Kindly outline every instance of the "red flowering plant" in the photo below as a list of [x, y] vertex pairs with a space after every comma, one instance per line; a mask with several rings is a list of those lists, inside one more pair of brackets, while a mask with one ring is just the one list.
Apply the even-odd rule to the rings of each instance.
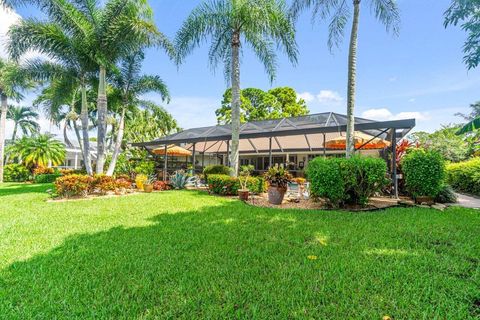
[[90, 176], [84, 175], [78, 175], [74, 174], [60, 177], [55, 181], [55, 187], [57, 195], [61, 197], [86, 196], [93, 191], [94, 185], [94, 178]]
[[169, 190], [171, 189], [171, 186], [167, 183], [163, 181], [155, 181], [153, 184], [153, 186], [154, 190], [158, 191]]

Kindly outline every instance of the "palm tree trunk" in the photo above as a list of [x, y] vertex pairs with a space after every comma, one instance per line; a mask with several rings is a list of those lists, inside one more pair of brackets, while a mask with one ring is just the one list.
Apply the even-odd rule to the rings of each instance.
[[88, 107], [87, 102], [86, 89], [85, 84], [81, 84], [81, 121], [82, 125], [83, 143], [83, 156], [85, 168], [88, 175], [93, 175], [93, 171], [91, 165], [90, 155], [89, 134], [89, 128], [88, 124], [89, 120], [88, 115]]
[[238, 31], [233, 33], [232, 46], [232, 65], [231, 72], [232, 94], [232, 117], [231, 115], [232, 123], [231, 122], [232, 130], [231, 149], [230, 162], [230, 166], [232, 169], [232, 175], [236, 177], [238, 172], [239, 152], [239, 142], [240, 120], [240, 107], [241, 103], [240, 96], [240, 64], [239, 60], [240, 40], [240, 35]]
[[75, 119], [73, 122], [74, 129], [79, 146], [82, 156], [82, 157], [85, 163], [86, 162], [84, 158], [83, 158], [84, 156], [82, 141], [79, 130], [78, 126]]
[[[15, 122], [11, 140], [12, 145], [14, 143], [16, 139], [16, 135], [18, 128], [18, 124], [19, 123]], [[11, 155], [7, 154], [5, 157], [4, 165], [7, 165], [9, 161], [10, 157], [9, 156]]]
[[[119, 124], [118, 132], [111, 161], [109, 167], [107, 171], [107, 176], [112, 176], [114, 172], [116, 165], [117, 160], [120, 153], [121, 146], [123, 139], [125, 123], [125, 121], [126, 105], [122, 110], [122, 112]], [[113, 141], [113, 137], [112, 135], [112, 139]]]
[[63, 128], [63, 135], [65, 144], [69, 147], [73, 146], [72, 145], [71, 141], [69, 140], [67, 132], [68, 125], [68, 121], [66, 118], [65, 121]]
[[100, 66], [97, 105], [98, 124], [97, 131], [97, 165], [96, 170], [97, 174], [103, 173], [105, 158], [106, 130], [107, 128], [106, 118], [107, 116], [107, 107], [106, 84], [106, 69], [104, 66]]
[[0, 119], [0, 183], [4, 182], [3, 181], [4, 169], [5, 138], [6, 120], [8, 105], [7, 96], [1, 92], [0, 93], [1, 106]]
[[360, 9], [360, 0], [353, 0], [354, 8], [354, 13], [351, 34], [349, 51], [348, 70], [347, 107], [347, 121], [346, 144], [346, 157], [349, 158], [355, 153], [354, 126], [355, 93], [356, 91], [356, 76], [357, 54], [357, 48], [358, 32]]

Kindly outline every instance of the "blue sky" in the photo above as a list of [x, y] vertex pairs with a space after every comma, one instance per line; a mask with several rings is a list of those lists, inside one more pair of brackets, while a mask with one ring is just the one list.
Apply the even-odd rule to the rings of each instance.
[[[450, 0], [398, 0], [401, 11], [401, 31], [398, 37], [387, 34], [384, 28], [371, 14], [368, 1], [364, 1], [360, 18], [356, 115], [382, 120], [410, 117], [417, 117], [417, 130], [431, 131], [443, 124], [461, 122], [459, 118], [452, 116], [457, 112], [468, 112], [468, 105], [480, 99], [477, 93], [480, 85], [480, 75], [478, 70], [468, 71], [462, 61], [462, 46], [466, 36], [459, 28], [450, 27], [446, 30], [443, 26], [443, 13], [448, 7]], [[327, 47], [327, 24], [323, 22], [312, 25], [310, 12], [305, 12], [300, 18], [297, 28], [297, 40], [300, 52], [299, 63], [293, 67], [280, 52], [277, 79], [271, 85], [261, 65], [247, 48], [245, 48], [241, 68], [241, 88], [254, 87], [265, 89], [278, 86], [291, 86], [305, 98], [312, 113], [333, 111], [345, 114], [347, 73], [347, 41], [331, 55]], [[148, 50], [144, 67], [145, 73], [160, 75], [167, 82], [172, 95], [172, 101], [164, 107], [175, 116], [183, 128], [215, 124], [214, 111], [219, 105], [226, 86], [221, 66], [215, 74], [209, 68], [207, 55], [208, 47], [207, 42], [187, 58], [184, 64], [177, 68], [162, 51], [154, 49]], [[156, 0], [150, 2], [154, 10], [155, 19], [160, 30], [172, 38], [192, 9], [202, 1], [196, 0]], [[26, 8], [17, 12], [22, 16], [36, 15], [32, 9]], [[148, 98], [159, 99], [154, 94]]]

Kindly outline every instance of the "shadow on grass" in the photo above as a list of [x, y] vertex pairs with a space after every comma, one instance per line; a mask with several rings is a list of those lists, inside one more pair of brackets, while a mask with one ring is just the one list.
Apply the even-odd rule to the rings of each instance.
[[0, 197], [3, 196], [15, 195], [33, 193], [45, 193], [49, 189], [53, 188], [53, 184], [38, 184], [18, 183], [6, 183], [4, 184], [0, 184]]
[[[399, 245], [398, 235], [389, 235], [392, 226], [387, 224], [384, 231], [360, 224], [361, 217], [346, 214], [324, 213], [279, 212], [275, 210], [250, 208], [239, 202], [232, 202], [214, 207], [207, 207], [197, 211], [159, 215], [154, 218], [155, 224], [147, 227], [114, 228], [104, 232], [69, 237], [63, 245], [44, 255], [40, 255], [26, 261], [15, 263], [0, 272], [0, 309], [6, 319], [23, 318], [188, 318], [351, 318], [378, 318], [388, 313], [398, 318], [420, 318], [431, 315], [447, 318], [452, 315], [467, 315], [469, 304], [458, 297], [472, 292], [472, 285], [449, 283], [450, 275], [441, 274], [439, 278], [433, 273], [442, 271], [436, 259], [428, 260], [429, 251], [418, 255], [392, 254], [379, 256], [364, 254], [368, 246]], [[407, 240], [402, 244], [407, 252], [412, 244]], [[416, 297], [415, 305], [410, 304], [412, 295]], [[444, 296], [454, 289], [461, 292]], [[455, 265], [455, 261], [449, 259], [448, 266]], [[419, 247], [415, 250], [420, 253], [425, 248]], [[347, 222], [355, 216], [355, 222]], [[316, 259], [307, 259], [314, 254]], [[432, 301], [438, 305], [432, 308]]]

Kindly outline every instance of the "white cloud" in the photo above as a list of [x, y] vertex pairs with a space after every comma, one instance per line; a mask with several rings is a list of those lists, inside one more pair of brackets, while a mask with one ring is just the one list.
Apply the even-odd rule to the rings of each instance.
[[22, 17], [12, 10], [4, 8], [0, 5], [0, 22], [1, 20], [0, 27], [0, 57], [5, 58], [7, 57], [6, 47], [6, 42], [8, 39], [7, 34], [10, 26], [20, 21]]
[[344, 99], [342, 98], [338, 92], [330, 90], [321, 90], [317, 97], [318, 102], [322, 104], [332, 104], [337, 105], [341, 103]]
[[413, 118], [418, 121], [423, 121], [432, 119], [428, 112], [419, 112], [415, 111], [409, 112], [402, 112], [394, 114], [386, 108], [379, 108], [377, 109], [369, 109], [363, 112], [361, 116], [364, 118], [381, 121], [394, 120], [405, 119], [409, 119]]
[[315, 96], [309, 92], [302, 92], [304, 93], [297, 94], [297, 96], [299, 99], [303, 99], [305, 102], [309, 103], [314, 101], [315, 100]]

